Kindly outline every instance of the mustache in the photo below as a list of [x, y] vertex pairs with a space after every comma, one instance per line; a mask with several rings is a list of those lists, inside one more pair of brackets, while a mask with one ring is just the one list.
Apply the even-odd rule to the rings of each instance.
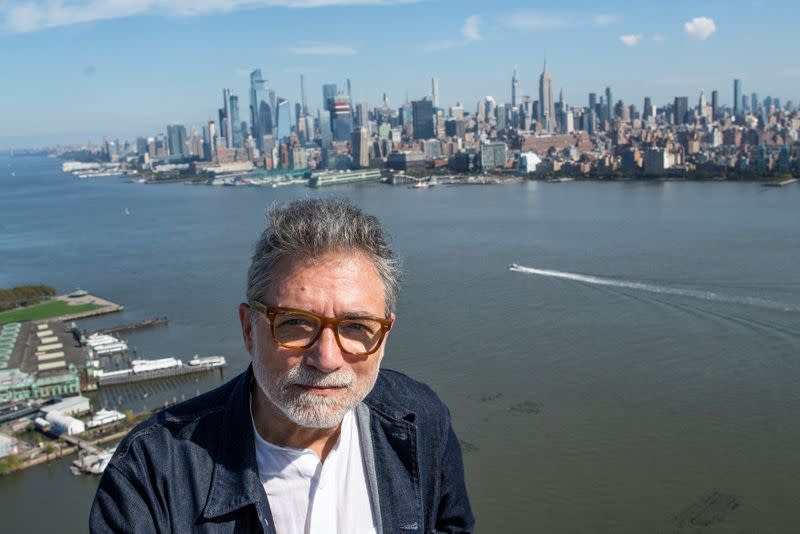
[[308, 386], [313, 387], [349, 387], [353, 385], [355, 381], [355, 374], [351, 371], [345, 370], [337, 371], [333, 373], [325, 373], [313, 367], [302, 364], [291, 369], [284, 377], [284, 389], [294, 385]]

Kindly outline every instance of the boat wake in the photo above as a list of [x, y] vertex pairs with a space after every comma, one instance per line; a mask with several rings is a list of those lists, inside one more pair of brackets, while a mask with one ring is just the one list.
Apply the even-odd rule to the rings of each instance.
[[647, 283], [601, 277], [583, 274], [533, 268], [511, 263], [510, 271], [568, 280], [595, 285], [624, 288], [660, 294], [674, 295], [712, 301], [749, 305], [781, 311], [796, 312], [800, 311], [800, 306], [788, 304], [776, 301], [754, 297], [725, 295], [714, 292], [670, 287]]

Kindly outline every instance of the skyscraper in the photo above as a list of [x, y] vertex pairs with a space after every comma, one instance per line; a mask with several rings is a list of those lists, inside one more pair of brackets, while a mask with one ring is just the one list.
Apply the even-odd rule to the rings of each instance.
[[338, 141], [346, 141], [350, 139], [353, 128], [353, 122], [350, 98], [345, 95], [338, 95], [329, 100], [328, 105], [331, 115], [331, 124], [333, 136], [333, 140]]
[[222, 123], [223, 134], [225, 137], [225, 145], [228, 149], [233, 147], [233, 138], [232, 134], [233, 130], [231, 118], [230, 103], [230, 99], [231, 93], [230, 89], [223, 89], [223, 103], [222, 114], [219, 121]]
[[614, 105], [611, 88], [606, 86], [605, 93], [605, 120], [609, 122], [613, 121], [613, 107]]
[[643, 120], [647, 120], [655, 116], [654, 109], [652, 105], [651, 97], [645, 97], [644, 101], [643, 114]]
[[263, 142], [264, 135], [273, 135], [273, 108], [270, 102], [270, 96], [267, 86], [267, 81], [263, 77], [260, 69], [254, 69], [250, 75], [250, 108], [251, 130], [257, 146], [262, 151], [264, 147]]
[[552, 80], [547, 69], [546, 60], [545, 60], [542, 74], [540, 75], [539, 84], [539, 120], [547, 132], [553, 132], [555, 128], [555, 104], [552, 85]]
[[675, 97], [674, 102], [673, 110], [674, 116], [674, 124], [684, 124], [688, 122], [688, 97]]
[[171, 156], [184, 156], [186, 153], [186, 130], [184, 125], [173, 124], [167, 126], [167, 133], [168, 149]]
[[369, 141], [367, 131], [365, 127], [360, 127], [353, 130], [351, 134], [351, 146], [354, 165], [359, 168], [365, 168], [369, 166]]
[[412, 102], [413, 134], [413, 139], [428, 139], [435, 138], [433, 116], [433, 106], [430, 100], [425, 99]]
[[308, 114], [308, 111], [305, 93], [304, 75], [302, 73], [300, 76], [301, 102], [302, 115], [305, 116]]
[[738, 79], [734, 79], [734, 103], [733, 107], [734, 111], [734, 116], [738, 117], [743, 114], [743, 109], [741, 109], [742, 89], [742, 82]]
[[291, 115], [290, 104], [288, 100], [278, 96], [277, 103], [277, 141], [280, 142], [291, 136]]
[[329, 83], [322, 86], [323, 100], [323, 108], [329, 111], [332, 111], [329, 107], [330, 100], [337, 95], [337, 85], [333, 83]]
[[243, 139], [242, 132], [240, 127], [238, 99], [238, 96], [231, 94], [229, 107], [230, 111], [229, 121], [229, 125], [231, 133], [233, 147], [238, 148], [243, 148]]
[[331, 144], [332, 140], [331, 119], [331, 113], [325, 109], [320, 109], [318, 112], [318, 123], [320, 134], [320, 140], [322, 148], [328, 148]]
[[519, 81], [517, 77], [517, 71], [515, 67], [512, 77], [511, 94], [511, 102], [512, 108], [516, 108], [518, 104], [519, 86]]
[[712, 115], [712, 120], [717, 120], [719, 110], [718, 105], [719, 104], [718, 99], [718, 91], [713, 89], [711, 97]]
[[432, 89], [431, 93], [433, 106], [435, 108], [440, 108], [439, 93], [439, 79], [436, 77], [432, 77], [431, 85], [432, 83]]

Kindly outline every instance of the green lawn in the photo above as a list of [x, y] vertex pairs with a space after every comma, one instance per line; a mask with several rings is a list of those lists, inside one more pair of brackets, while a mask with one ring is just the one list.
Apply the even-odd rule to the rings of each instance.
[[0, 312], [0, 325], [11, 322], [30, 320], [39, 320], [51, 318], [98, 309], [104, 307], [96, 304], [70, 305], [63, 301], [55, 300], [39, 304], [22, 308]]

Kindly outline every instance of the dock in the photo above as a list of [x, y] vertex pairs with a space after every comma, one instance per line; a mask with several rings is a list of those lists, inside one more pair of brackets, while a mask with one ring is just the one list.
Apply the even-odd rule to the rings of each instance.
[[154, 327], [159, 326], [163, 326], [168, 324], [168, 320], [166, 316], [158, 317], [133, 323], [125, 324], [97, 330], [92, 332], [87, 332], [87, 334], [98, 334], [105, 335]]

